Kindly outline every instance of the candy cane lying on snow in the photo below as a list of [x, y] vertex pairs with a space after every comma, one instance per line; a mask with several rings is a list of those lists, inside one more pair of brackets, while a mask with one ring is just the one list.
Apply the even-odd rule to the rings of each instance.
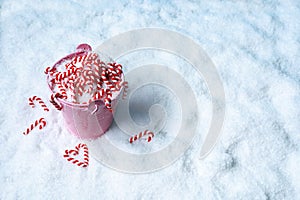
[[[81, 144], [79, 144], [75, 147], [75, 151], [74, 149], [70, 150], [65, 150], [64, 158], [65, 157], [69, 162], [73, 162], [71, 163], [78, 165], [76, 166], [87, 167], [89, 164], [89, 154], [87, 145], [85, 144], [79, 143]], [[84, 160], [85, 161], [81, 162], [79, 160], [72, 157], [70, 157], [70, 155], [77, 156], [79, 153], [80, 148], [83, 148], [84, 154], [83, 153]]]
[[144, 132], [140, 132], [140, 133], [129, 138], [129, 142], [132, 143], [137, 140], [147, 135], [148, 136], [147, 141], [150, 142], [151, 142], [152, 138], [154, 137], [154, 133], [150, 131], [146, 130]]
[[46, 127], [46, 122], [44, 118], [40, 118], [40, 119], [35, 121], [34, 123], [30, 125], [31, 126], [27, 128], [25, 132], [23, 132], [24, 135], [28, 135], [29, 133], [30, 132], [36, 127], [39, 125], [39, 129], [42, 129], [45, 125]]
[[34, 96], [32, 97], [30, 97], [29, 100], [29, 105], [32, 106], [33, 109], [35, 106], [34, 101], [37, 101], [41, 106], [44, 110], [45, 111], [49, 111], [48, 107], [46, 106], [44, 102], [40, 97]]

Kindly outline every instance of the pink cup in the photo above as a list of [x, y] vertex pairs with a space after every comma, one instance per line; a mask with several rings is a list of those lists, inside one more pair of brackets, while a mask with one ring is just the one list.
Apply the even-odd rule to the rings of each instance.
[[[81, 104], [76, 104], [66, 101], [62, 99], [58, 99], [62, 106], [62, 113], [67, 129], [74, 135], [81, 139], [95, 139], [99, 137], [105, 133], [109, 128], [112, 123], [113, 119], [113, 115], [105, 106], [103, 101], [101, 100], [92, 101], [89, 105]], [[63, 61], [71, 59], [76, 56], [84, 54], [92, 50], [90, 46], [86, 44], [82, 44], [77, 47], [77, 52], [69, 55], [63, 58], [57, 62], [54, 66], [58, 65]], [[113, 95], [112, 102], [112, 109], [115, 110], [118, 100], [123, 89], [123, 86], [117, 95]], [[50, 90], [53, 92], [53, 84], [49, 80], [49, 76], [47, 77]]]

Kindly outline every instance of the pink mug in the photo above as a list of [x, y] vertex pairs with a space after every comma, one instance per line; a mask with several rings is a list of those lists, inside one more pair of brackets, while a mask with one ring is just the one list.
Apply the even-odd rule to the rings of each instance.
[[[95, 139], [99, 137], [105, 133], [109, 128], [112, 123], [113, 119], [113, 113], [106, 108], [103, 101], [101, 100], [92, 101], [90, 104], [75, 104], [64, 100], [60, 98], [56, 100], [58, 100], [62, 106], [62, 114], [67, 128], [69, 132], [81, 139]], [[77, 56], [86, 54], [93, 49], [87, 44], [80, 44], [77, 48], [75, 53], [73, 53], [63, 58], [56, 63], [53, 67], [55, 67], [61, 63], [66, 60], [69, 60]], [[123, 86], [117, 95], [113, 95], [111, 104], [112, 106], [112, 110], [114, 111], [117, 105], [118, 100], [123, 89]], [[52, 93], [54, 88], [53, 84], [49, 80], [49, 74], [47, 78], [49, 87]]]

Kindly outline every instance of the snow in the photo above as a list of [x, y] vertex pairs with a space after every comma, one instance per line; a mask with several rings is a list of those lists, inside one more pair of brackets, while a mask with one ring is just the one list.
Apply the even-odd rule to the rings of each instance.
[[[300, 199], [299, 151], [300, 138], [299, 134], [300, 122], [300, 75], [299, 66], [300, 62], [299, 35], [300, 5], [298, 1], [217, 1], [188, 2], [180, 1], [167, 2], [161, 1], [125, 1], [119, 2], [87, 0], [83, 2], [77, 1], [26, 1], [4, 0], [1, 4], [1, 28], [0, 91], [0, 142], [2, 149], [0, 153], [0, 199], [178, 199]], [[150, 173], [138, 174], [125, 173], [109, 168], [91, 157], [88, 169], [76, 167], [63, 158], [64, 149], [73, 149], [80, 141], [67, 132], [64, 126], [62, 115], [47, 103], [51, 109], [48, 114], [38, 107], [32, 109], [27, 104], [27, 98], [36, 95], [46, 101], [50, 94], [43, 72], [46, 66], [52, 65], [60, 58], [74, 51], [79, 43], [89, 43], [94, 49], [109, 38], [126, 31], [144, 27], [155, 27], [169, 29], [188, 36], [198, 43], [208, 54], [215, 64], [223, 82], [226, 98], [226, 117], [221, 138], [209, 156], [200, 161], [199, 157], [203, 136], [202, 132], [207, 131], [211, 115], [211, 106], [206, 87], [201, 77], [191, 78], [187, 70], [194, 70], [171, 56], [163, 53], [147, 52], [145, 59], [134, 53], [123, 59], [129, 70], [136, 67], [142, 60], [144, 65], [153, 58], [158, 58], [157, 63], [169, 64], [173, 60], [172, 67], [177, 71], [183, 73], [194, 87], [201, 112], [201, 121], [197, 129], [199, 134], [194, 140], [191, 147], [175, 162], [164, 168]], [[115, 123], [105, 136], [122, 149], [136, 153], [156, 151], [169, 144], [174, 136], [171, 131], [176, 125], [178, 111], [176, 101], [172, 110], [168, 110], [173, 117], [167, 127], [168, 131], [154, 138], [151, 147], [141, 140], [134, 147], [126, 145], [125, 136], [119, 136]], [[43, 116], [48, 121], [47, 126], [40, 131], [36, 129], [25, 137], [22, 133], [33, 120]], [[153, 101], [159, 101], [163, 104], [174, 100], [171, 93], [166, 98], [154, 88]], [[140, 123], [146, 123], [147, 119], [139, 118], [139, 113], [133, 112], [133, 118]], [[134, 95], [135, 102], [140, 98], [138, 93]], [[140, 95], [144, 97], [142, 88]]]

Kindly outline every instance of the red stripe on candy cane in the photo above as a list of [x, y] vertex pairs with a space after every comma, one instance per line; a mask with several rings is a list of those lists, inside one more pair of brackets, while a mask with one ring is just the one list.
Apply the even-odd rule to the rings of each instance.
[[40, 130], [45, 127], [47, 123], [46, 122], [44, 118], [40, 118], [40, 119], [35, 121], [34, 123], [30, 125], [31, 126], [27, 128], [25, 132], [23, 132], [24, 135], [28, 135], [33, 129], [39, 125], [39, 128]]
[[[71, 163], [76, 165], [80, 167], [87, 167], [89, 164], [89, 153], [87, 145], [81, 143], [76, 146], [75, 145], [75, 149], [67, 150], [65, 150], [65, 154], [62, 156], [67, 159], [67, 161], [71, 162]], [[78, 160], [73, 157], [72, 157], [69, 155], [75, 156], [79, 155], [80, 148], [81, 149], [83, 149], [83, 162]]]
[[44, 110], [45, 111], [49, 111], [48, 107], [46, 106], [44, 102], [40, 97], [34, 96], [32, 97], [30, 97], [29, 100], [29, 104], [33, 109], [35, 106], [34, 101], [37, 101], [41, 106]]
[[143, 131], [145, 132], [140, 132], [140, 133], [129, 138], [129, 142], [132, 143], [137, 140], [144, 137], [145, 136], [147, 136], [147, 141], [150, 142], [151, 142], [152, 138], [154, 137], [154, 133], [148, 130]]

